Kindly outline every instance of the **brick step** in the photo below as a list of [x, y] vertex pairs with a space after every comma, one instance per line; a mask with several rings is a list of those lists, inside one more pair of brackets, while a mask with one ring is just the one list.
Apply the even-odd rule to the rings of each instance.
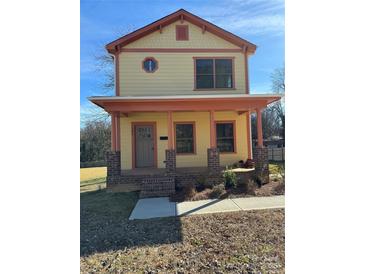
[[175, 193], [175, 181], [174, 177], [168, 176], [162, 176], [160, 177], [149, 177], [142, 180], [140, 196], [140, 198], [157, 197], [159, 197], [168, 196], [174, 193]]

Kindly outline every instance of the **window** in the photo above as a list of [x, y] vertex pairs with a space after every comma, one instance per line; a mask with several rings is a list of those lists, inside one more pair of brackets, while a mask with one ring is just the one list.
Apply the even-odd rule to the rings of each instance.
[[189, 40], [188, 33], [188, 25], [176, 25], [176, 40], [179, 41], [184, 41]]
[[142, 67], [146, 72], [151, 73], [156, 71], [158, 67], [158, 65], [157, 60], [152, 57], [148, 57], [144, 59], [142, 63]]
[[195, 77], [196, 89], [210, 89], [229, 88], [233, 88], [233, 58], [228, 59], [222, 58], [204, 59], [200, 58], [195, 60], [195, 70], [196, 74]]
[[217, 148], [218, 146], [220, 152], [235, 152], [235, 139], [234, 141], [235, 135], [235, 131], [234, 122], [218, 122], [220, 123], [216, 123], [216, 136]]
[[195, 141], [194, 143], [195, 135], [195, 127], [194, 123], [176, 123], [175, 126], [175, 141], [176, 153], [179, 154], [190, 154], [195, 153]]

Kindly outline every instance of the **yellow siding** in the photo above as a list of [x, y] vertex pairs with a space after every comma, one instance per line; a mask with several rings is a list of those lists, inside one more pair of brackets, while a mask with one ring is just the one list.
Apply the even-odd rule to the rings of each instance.
[[[119, 72], [120, 82], [120, 92], [121, 96], [135, 96], [168, 95], [189, 95], [212, 94], [241, 94], [245, 93], [245, 74], [244, 57], [242, 53], [165, 53], [123, 52], [120, 57], [120, 68]], [[236, 90], [206, 90], [194, 91], [194, 62], [193, 57], [234, 57], [235, 86]], [[153, 73], [146, 73], [142, 68], [142, 61], [147, 57], [153, 56], [158, 62], [158, 69]]]
[[[159, 136], [167, 136], [167, 113], [149, 113], [133, 113], [126, 117], [121, 118], [121, 123], [120, 127], [121, 133], [121, 169], [132, 169], [132, 155], [131, 122], [156, 122], [157, 134], [157, 156], [158, 168], [164, 168], [165, 152], [167, 148], [167, 140], [159, 140]], [[175, 112], [173, 115], [173, 122], [184, 121], [195, 121], [196, 129], [196, 155], [176, 155], [177, 167], [207, 167], [207, 149], [210, 145], [209, 112]], [[236, 153], [224, 154], [223, 152], [220, 156], [220, 162], [222, 166], [228, 165], [243, 159], [246, 160], [248, 153], [247, 148], [246, 115], [237, 115], [237, 112], [215, 112], [216, 121], [229, 120], [236, 120]]]
[[[151, 52], [121, 52], [119, 60], [119, 66], [120, 92], [121, 96], [166, 95], [183, 95], [206, 94], [242, 94], [246, 92], [245, 87], [245, 61], [242, 52], [230, 53], [204, 53], [200, 52], [190, 53], [179, 53], [167, 52], [163, 53]], [[175, 31], [176, 25], [180, 25], [180, 20], [163, 28], [163, 32], [156, 31], [133, 42], [123, 48], [145, 48], [149, 49], [154, 48], [182, 48], [186, 49], [190, 48], [223, 49], [240, 49], [239, 47], [219, 37], [212, 34], [207, 31], [203, 34], [201, 28], [198, 27], [185, 21], [183, 25], [189, 25], [189, 41], [176, 41], [176, 35]], [[235, 90], [222, 90], [194, 91], [194, 64], [193, 57], [234, 57], [235, 77]], [[142, 61], [147, 57], [154, 57], [158, 62], [158, 69], [153, 73], [146, 73], [142, 68]]]
[[[239, 49], [239, 47], [207, 31], [203, 35], [202, 29], [186, 21], [182, 24], [178, 21], [163, 28], [162, 33], [156, 31], [133, 42], [125, 46], [125, 48], [214, 48]], [[189, 31], [189, 41], [176, 41], [176, 32], [175, 34], [176, 25], [188, 25]]]

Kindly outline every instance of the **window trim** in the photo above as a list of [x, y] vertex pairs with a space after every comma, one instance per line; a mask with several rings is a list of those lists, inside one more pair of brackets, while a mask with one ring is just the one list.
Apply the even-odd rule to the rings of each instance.
[[[233, 56], [228, 56], [212, 57], [209, 56], [205, 57], [193, 57], [194, 65], [194, 91], [200, 91], [219, 90], [236, 90], [235, 81], [235, 57]], [[215, 88], [217, 87], [209, 88], [197, 88], [196, 73], [197, 69], [196, 68], [196, 60], [200, 60], [198, 59], [213, 59], [213, 80], [214, 86], [216, 85], [215, 82], [216, 82], [215, 77], [216, 79], [215, 68], [215, 60], [218, 59], [230, 59], [232, 62], [232, 88]]]
[[[176, 152], [176, 155], [183, 155], [181, 156], [188, 155], [195, 155], [197, 154], [196, 141], [196, 128], [195, 121], [177, 121], [175, 122], [174, 123], [174, 144]], [[194, 145], [192, 154], [191, 152], [185, 153], [179, 153], [177, 152], [176, 139], [176, 125], [178, 125], [179, 124], [192, 124], [193, 126], [193, 143]]]
[[[176, 25], [175, 28], [176, 37], [176, 41], [189, 41], [189, 26], [187, 25]], [[185, 29], [186, 33], [186, 37], [185, 38], [187, 39], [177, 39], [179, 38], [178, 35], [178, 29]]]
[[[147, 73], [153, 73], [157, 71], [158, 69], [158, 61], [153, 57], [145, 57], [142, 61], [141, 66], [142, 64], [142, 70]], [[156, 63], [156, 67], [155, 68], [153, 71], [149, 71], [145, 70], [144, 66], [144, 62], [148, 60], [152, 60]]]
[[237, 152], [237, 146], [236, 139], [237, 141], [236, 128], [236, 120], [219, 120], [214, 122], [215, 126], [216, 142], [217, 149], [218, 147], [218, 143], [217, 138], [218, 140], [217, 131], [217, 124], [225, 124], [229, 123], [233, 124], [233, 137], [234, 141], [233, 144], [234, 148], [233, 152], [218, 152], [221, 154], [236, 154]]

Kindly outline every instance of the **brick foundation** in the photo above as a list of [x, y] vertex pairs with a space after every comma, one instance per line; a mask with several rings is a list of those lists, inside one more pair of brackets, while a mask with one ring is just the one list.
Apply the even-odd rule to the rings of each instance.
[[174, 175], [176, 171], [176, 151], [172, 149], [165, 151], [165, 159], [166, 169], [166, 173], [171, 176], [175, 176]]
[[269, 181], [269, 170], [268, 155], [268, 151], [267, 147], [259, 148], [260, 147], [257, 147], [253, 148], [253, 159], [255, 163], [255, 175], [261, 179], [262, 180], [262, 184], [268, 183]]
[[112, 189], [116, 188], [117, 185], [120, 189], [124, 188], [120, 186], [124, 186], [128, 189], [133, 188], [133, 190], [140, 190], [141, 188], [141, 184], [143, 179], [146, 178], [146, 175], [132, 175], [120, 174], [119, 176], [107, 177], [107, 187], [108, 189]]
[[121, 168], [120, 159], [120, 151], [112, 152], [114, 151], [110, 151], [106, 153], [107, 171], [107, 184], [111, 183], [116, 180], [118, 180], [118, 177], [120, 177]]
[[177, 171], [175, 175], [175, 183], [177, 187], [182, 187], [187, 185], [191, 183], [196, 183], [203, 177], [205, 178], [205, 182], [209, 185], [215, 185], [223, 182], [223, 179], [221, 171], [212, 173], [207, 168], [205, 171], [199, 171], [181, 172]]
[[210, 171], [210, 172], [215, 173], [220, 172], [221, 168], [220, 167], [220, 163], [219, 152], [218, 148], [208, 148], [207, 151], [207, 157], [208, 167]]
[[140, 194], [140, 198], [157, 197], [169, 196], [174, 193], [175, 193], [175, 181], [174, 177], [170, 176], [161, 176], [159, 177], [149, 177], [142, 180], [141, 190]]
[[[138, 191], [143, 190], [146, 179], [154, 179], [169, 178], [174, 179], [173, 184], [174, 186], [181, 187], [185, 186], [191, 183], [197, 183], [203, 176], [207, 185], [215, 185], [223, 182], [222, 169], [220, 172], [214, 173], [209, 172], [209, 169], [196, 169], [192, 168], [188, 173], [186, 170], [180, 171], [178, 168], [174, 176], [165, 175], [129, 175], [121, 173], [121, 175], [113, 177], [108, 181], [107, 187], [108, 191], [115, 192], [119, 192]], [[164, 186], [159, 185], [162, 181], [156, 181], [157, 190], [164, 193], [152, 193], [150, 197], [155, 196], [167, 196], [166, 192], [170, 192], [172, 188], [170, 183], [163, 181], [168, 185]], [[251, 179], [255, 179], [256, 175], [255, 170], [251, 171], [241, 172], [236, 172], [239, 182], [243, 182]], [[148, 197], [149, 195], [144, 194], [140, 196]], [[154, 185], [155, 181], [152, 182]]]

